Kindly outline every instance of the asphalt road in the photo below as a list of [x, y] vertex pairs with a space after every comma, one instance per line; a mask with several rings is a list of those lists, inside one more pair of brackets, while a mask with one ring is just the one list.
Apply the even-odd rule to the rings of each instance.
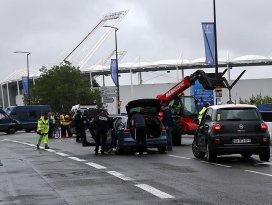
[[184, 137], [182, 146], [174, 147], [174, 151], [163, 154], [159, 154], [155, 149], [142, 156], [138, 155], [118, 155], [112, 154], [104, 156], [94, 156], [94, 147], [82, 147], [81, 144], [75, 142], [75, 138], [59, 139], [53, 139], [49, 141], [50, 150], [36, 149], [37, 137], [35, 133], [19, 132], [13, 135], [0, 134], [0, 160], [4, 166], [0, 166], [0, 205], [19, 204], [44, 204], [48, 205], [53, 204], [137, 204], [233, 204], [272, 204], [272, 162], [262, 163], [256, 155], [246, 161], [238, 155], [218, 157], [217, 163], [208, 163], [204, 160], [195, 159], [191, 151], [192, 136]]

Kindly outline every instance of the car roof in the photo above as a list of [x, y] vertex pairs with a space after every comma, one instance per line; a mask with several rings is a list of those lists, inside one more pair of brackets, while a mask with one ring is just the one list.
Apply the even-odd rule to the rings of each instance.
[[211, 108], [215, 110], [227, 108], [254, 108], [258, 109], [257, 108], [255, 105], [243, 104], [225, 104], [221, 105], [217, 105], [209, 106], [209, 108]]

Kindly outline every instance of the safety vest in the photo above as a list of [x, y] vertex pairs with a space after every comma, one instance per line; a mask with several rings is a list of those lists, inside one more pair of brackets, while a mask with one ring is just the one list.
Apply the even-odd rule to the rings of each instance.
[[60, 115], [60, 124], [63, 125], [63, 123], [65, 119], [64, 120], [64, 115]]
[[69, 126], [71, 122], [69, 115], [66, 115], [64, 119], [63, 124], [65, 126]]
[[207, 108], [205, 107], [203, 107], [201, 111], [200, 110], [198, 117], [199, 123], [200, 125], [203, 115]]
[[56, 123], [55, 116], [53, 116], [51, 115], [50, 117], [54, 125]]
[[44, 115], [43, 117], [42, 115], [38, 121], [38, 125], [37, 130], [38, 131], [44, 134], [47, 134], [49, 130], [49, 121], [48, 119], [44, 119]]

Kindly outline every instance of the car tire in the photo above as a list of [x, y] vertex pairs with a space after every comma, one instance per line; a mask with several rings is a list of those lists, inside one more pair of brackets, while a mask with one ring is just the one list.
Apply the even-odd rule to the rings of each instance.
[[180, 122], [178, 117], [178, 120], [175, 120], [174, 123], [172, 133], [172, 141], [174, 146], [180, 146], [181, 144], [182, 139], [181, 141], [182, 135]]
[[250, 158], [252, 155], [251, 153], [242, 153], [241, 156], [246, 159]]
[[166, 151], [166, 146], [161, 146], [163, 147], [158, 147], [158, 149], [159, 153], [164, 154]]
[[265, 162], [269, 161], [270, 157], [270, 149], [266, 150], [268, 151], [259, 154], [259, 157], [261, 161], [267, 161]]
[[212, 162], [216, 161], [217, 156], [215, 156], [217, 155], [210, 150], [210, 146], [208, 142], [207, 144], [207, 150], [206, 154], [207, 160], [208, 162]]
[[206, 153], [205, 152], [201, 152], [199, 149], [199, 145], [198, 147], [197, 142], [195, 139], [192, 144], [192, 149], [193, 155], [197, 158], [203, 158], [204, 157]]
[[16, 131], [17, 130], [13, 127], [9, 127], [6, 133], [9, 134], [14, 134]]

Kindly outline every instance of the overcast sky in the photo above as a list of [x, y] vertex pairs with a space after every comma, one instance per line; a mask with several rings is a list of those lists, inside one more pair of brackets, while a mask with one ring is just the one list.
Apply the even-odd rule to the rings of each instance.
[[[29, 51], [30, 69], [37, 69], [43, 66], [58, 64], [83, 38], [98, 22], [106, 13], [130, 10], [119, 26], [118, 37], [118, 49], [128, 51], [122, 62], [131, 62], [139, 55], [143, 61], [150, 61], [166, 59], [178, 59], [181, 53], [184, 59], [193, 59], [204, 57], [204, 46], [201, 22], [213, 22], [213, 0], [207, 0], [37, 0], [1, 0], [0, 9], [0, 22], [1, 27], [0, 38], [1, 42], [0, 51], [1, 81], [11, 74], [22, 69], [26, 68], [26, 55], [12, 53], [16, 51]], [[260, 55], [268, 57], [272, 57], [272, 22], [272, 1], [268, 0], [216, 0], [218, 45], [219, 58], [226, 58], [228, 50], [230, 59], [244, 55]], [[261, 73], [266, 73], [265, 77], [272, 77], [271, 66], [247, 73], [248, 78], [253, 78]], [[106, 41], [104, 46], [113, 47], [113, 42]], [[101, 59], [107, 57], [109, 53], [101, 52]]]

